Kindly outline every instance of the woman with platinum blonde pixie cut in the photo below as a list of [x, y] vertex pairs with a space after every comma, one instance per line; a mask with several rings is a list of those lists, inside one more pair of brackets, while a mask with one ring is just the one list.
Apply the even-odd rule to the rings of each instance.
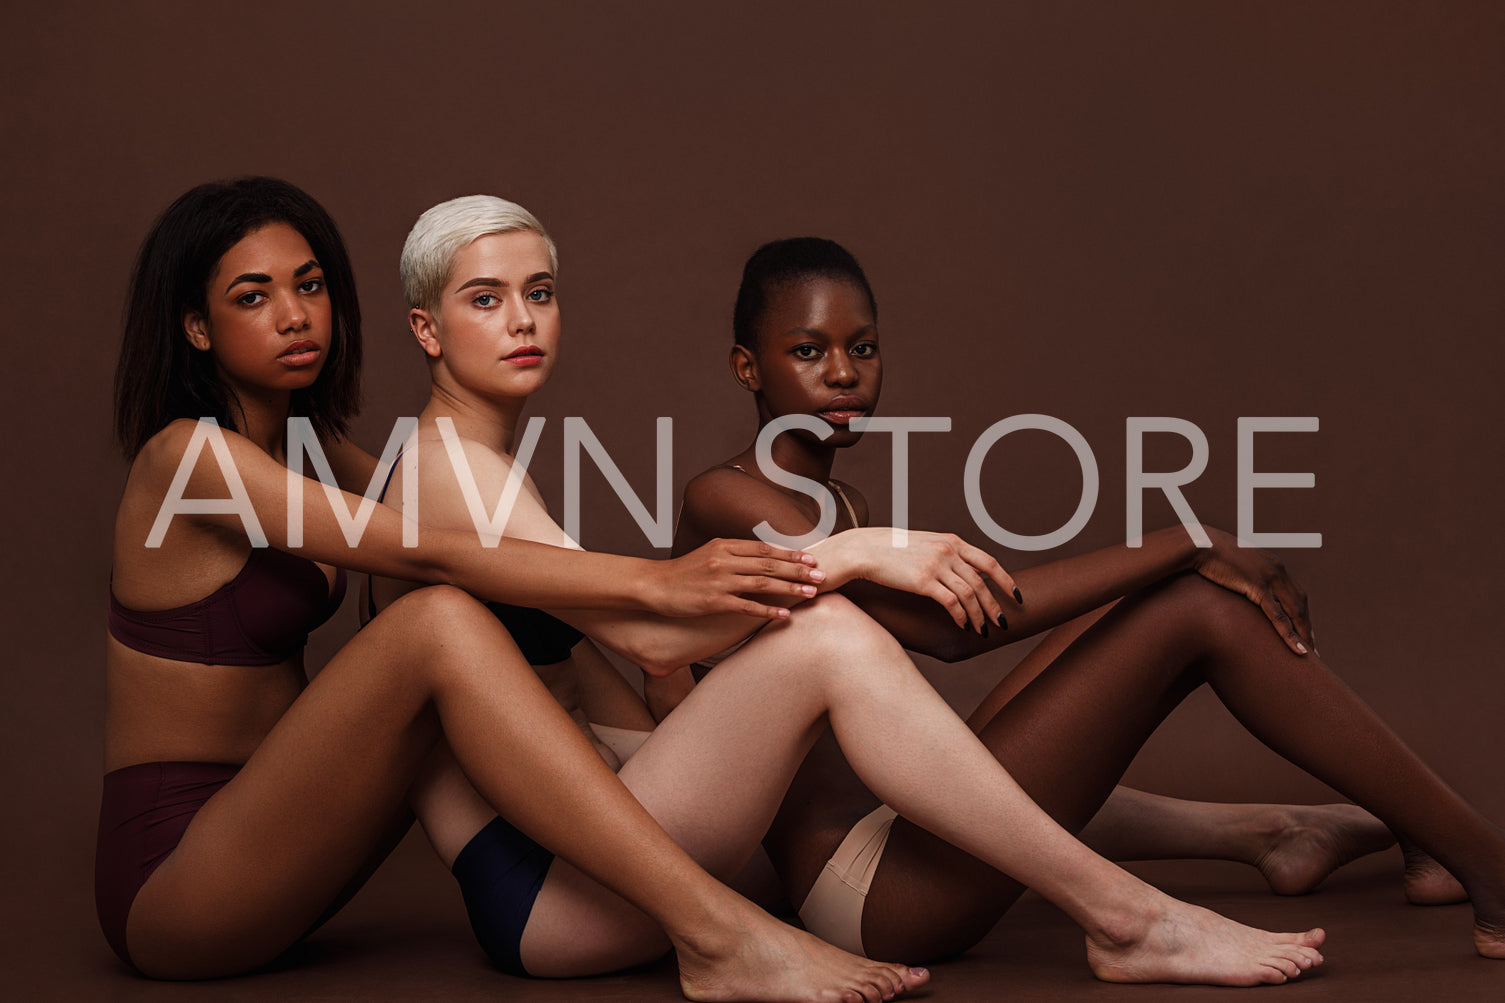
[[[1065, 910], [1085, 930], [1091, 969], [1103, 979], [1249, 985], [1285, 981], [1321, 962], [1322, 932], [1268, 934], [1168, 897], [1089, 850], [1045, 814], [924, 680], [891, 636], [842, 597], [828, 594], [795, 606], [789, 617], [771, 628], [737, 615], [680, 620], [541, 601], [548, 611], [491, 606], [565, 710], [639, 801], [690, 854], [717, 876], [730, 877], [752, 856], [804, 756], [827, 726], [866, 785], [942, 838], [1030, 885]], [[409, 325], [430, 369], [433, 392], [407, 448], [417, 448], [418, 503], [425, 522], [448, 529], [471, 528], [478, 512], [492, 513], [507, 495], [506, 536], [574, 548], [513, 458], [524, 406], [551, 376], [562, 349], [556, 268], [541, 229], [508, 229], [473, 237], [455, 252], [438, 297], [409, 301]], [[460, 881], [478, 938], [496, 963], [518, 973], [558, 976], [605, 971], [649, 961], [669, 945], [653, 921], [547, 850], [547, 836], [524, 837], [474, 794], [461, 769], [447, 764], [430, 771], [412, 801], [433, 844]], [[892, 548], [887, 530], [836, 534], [813, 548], [823, 570], [822, 593], [861, 577], [941, 602], [957, 624], [979, 628], [1002, 613], [988, 586], [1012, 593], [1014, 582], [990, 557], [950, 535], [911, 532], [906, 549]], [[657, 728], [640, 699], [594, 645], [598, 642], [660, 676], [721, 651], [724, 659]], [[441, 247], [446, 206], [420, 217], [410, 241]], [[387, 577], [372, 581], [373, 607], [386, 607], [411, 586]], [[385, 496], [400, 505], [408, 464], [393, 464]], [[492, 200], [501, 215], [511, 203]]]
[[[678, 951], [682, 986], [693, 998], [877, 1000], [925, 982], [925, 973], [851, 957], [773, 919], [699, 868], [629, 794], [530, 668], [501, 624], [464, 590], [446, 585], [418, 590], [390, 606], [309, 681], [302, 661], [306, 635], [336, 610], [344, 593], [343, 569], [455, 584], [490, 599], [623, 608], [676, 616], [729, 611], [781, 617], [786, 613], [741, 594], [812, 595], [813, 562], [806, 555], [738, 542], [718, 544], [689, 561], [654, 562], [587, 554], [508, 539], [484, 548], [474, 533], [424, 529], [412, 548], [399, 514], [376, 505], [357, 545], [350, 544], [324, 490], [289, 490], [287, 419], [308, 418], [344, 492], [332, 501], [354, 512], [377, 464], [341, 439], [355, 406], [360, 354], [359, 314], [347, 254], [332, 219], [309, 195], [276, 178], [248, 178], [198, 186], [167, 208], [144, 243], [134, 272], [117, 379], [116, 431], [131, 465], [115, 524], [106, 663], [105, 775], [96, 858], [96, 902], [105, 936], [122, 961], [151, 978], [194, 979], [236, 974], [267, 965], [341, 907], [410, 824], [410, 791], [439, 746], [492, 804], [661, 923]], [[180, 506], [158, 544], [152, 538], [166, 499], [221, 502], [234, 493], [253, 514], [212, 505]], [[302, 517], [303, 541], [290, 542], [289, 516]]]
[[535, 216], [518, 204], [496, 197], [476, 195], [451, 200], [432, 207], [420, 216], [406, 239], [401, 253], [400, 272], [405, 299], [409, 305], [431, 309], [437, 304], [459, 250], [482, 236], [522, 231], [532, 232], [541, 236], [547, 250], [550, 272], [558, 274], [557, 248]]

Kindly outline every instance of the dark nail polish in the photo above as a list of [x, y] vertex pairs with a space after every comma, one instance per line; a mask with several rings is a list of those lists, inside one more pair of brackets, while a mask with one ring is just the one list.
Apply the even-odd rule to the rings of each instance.
[[1016, 587], [1014, 590], [1013, 594], [1017, 602], [1022, 605], [1024, 601], [1020, 589]]
[[1008, 624], [1004, 615], [1000, 612], [997, 618], [997, 624], [1001, 629], [1006, 630], [1008, 629]]
[[985, 622], [980, 629], [980, 634], [983, 639], [987, 638], [988, 634], [988, 627]]

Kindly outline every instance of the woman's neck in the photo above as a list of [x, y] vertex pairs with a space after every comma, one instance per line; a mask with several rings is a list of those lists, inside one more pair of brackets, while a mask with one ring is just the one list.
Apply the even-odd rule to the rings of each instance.
[[458, 393], [436, 384], [432, 389], [431, 396], [419, 418], [419, 436], [426, 438], [438, 438], [437, 418], [446, 417], [452, 421], [456, 432], [461, 438], [476, 442], [499, 453], [511, 456], [515, 442], [515, 436], [526, 401], [526, 397], [493, 399]]
[[[803, 433], [790, 432], [779, 435], [772, 443], [771, 450], [773, 461], [780, 469], [825, 484], [830, 480], [836, 449], [806, 437]], [[734, 459], [737, 464], [765, 479], [756, 466], [756, 440]], [[766, 423], [760, 423], [759, 433]]]
[[285, 460], [286, 422], [291, 410], [291, 395], [286, 392], [275, 392], [259, 395], [238, 391], [232, 393], [229, 403], [229, 415], [239, 431], [269, 455], [281, 461]]

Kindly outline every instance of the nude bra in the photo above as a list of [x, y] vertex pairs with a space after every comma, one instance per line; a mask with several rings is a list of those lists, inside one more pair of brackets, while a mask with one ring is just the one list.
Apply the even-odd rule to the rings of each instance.
[[[570, 658], [572, 649], [586, 636], [568, 624], [541, 610], [498, 602], [483, 603], [508, 632], [526, 661], [532, 666], [544, 666], [556, 664]], [[383, 501], [393, 475], [402, 456], [400, 450], [390, 469], [377, 500]], [[378, 613], [372, 589], [368, 582], [367, 595], [367, 618], [374, 618]]]
[[179, 661], [218, 665], [268, 665], [280, 663], [303, 649], [309, 632], [332, 616], [345, 596], [345, 572], [337, 569], [332, 589], [324, 571], [314, 562], [286, 552], [266, 547], [253, 548], [237, 576], [205, 598], [173, 609], [154, 611], [135, 610], [122, 605], [111, 590], [108, 617], [108, 633], [127, 647], [150, 655]]

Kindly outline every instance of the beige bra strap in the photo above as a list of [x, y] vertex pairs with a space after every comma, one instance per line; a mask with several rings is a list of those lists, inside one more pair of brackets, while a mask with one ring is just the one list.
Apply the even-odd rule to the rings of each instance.
[[828, 482], [828, 486], [840, 501], [844, 507], [850, 520], [852, 526], [855, 528], [860, 526], [856, 513], [852, 505], [838, 483], [833, 480]]
[[[860, 526], [855, 510], [839, 484], [833, 480], [827, 482], [827, 486], [844, 507], [851, 524], [855, 528]], [[746, 473], [748, 472], [741, 465], [735, 464], [728, 464], [730, 468]]]

